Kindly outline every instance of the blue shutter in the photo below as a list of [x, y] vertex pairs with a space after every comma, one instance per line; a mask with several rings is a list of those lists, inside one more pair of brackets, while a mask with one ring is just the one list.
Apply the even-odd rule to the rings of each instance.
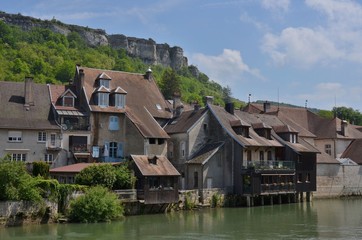
[[117, 157], [123, 157], [123, 143], [121, 142], [119, 142], [117, 148]]

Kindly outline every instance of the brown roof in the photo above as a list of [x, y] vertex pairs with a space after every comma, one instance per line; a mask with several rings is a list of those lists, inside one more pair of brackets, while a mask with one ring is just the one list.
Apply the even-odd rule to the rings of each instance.
[[186, 162], [189, 164], [200, 164], [204, 165], [211, 157], [215, 155], [220, 148], [224, 145], [224, 142], [219, 142], [215, 143], [209, 144], [206, 145], [202, 148], [195, 154], [192, 157], [189, 161]]
[[355, 139], [355, 141], [354, 139], [340, 157], [343, 158], [348, 158], [352, 160], [357, 163], [357, 164], [362, 165], [362, 139]]
[[[130, 73], [117, 71], [96, 69], [83, 67], [77, 67], [77, 71], [78, 75], [81, 68], [84, 73], [84, 87], [86, 96], [89, 101], [88, 103], [91, 111], [113, 113], [126, 113], [127, 117], [133, 122], [143, 136], [149, 138], [168, 138], [169, 136], [155, 120], [156, 119], [169, 119], [173, 116], [170, 110], [170, 105], [164, 98], [153, 78], [147, 79], [143, 74]], [[93, 92], [99, 87], [95, 84], [97, 79], [102, 74], [110, 79], [109, 88], [109, 92], [122, 90], [123, 93], [126, 93], [126, 109], [121, 109], [113, 106], [105, 107], [101, 107], [95, 104]]]
[[[229, 135], [231, 137], [236, 141], [243, 146], [252, 146], [277, 147], [281, 147], [282, 145], [281, 143], [275, 140], [270, 140], [259, 136], [250, 126], [249, 131], [249, 137], [244, 137], [236, 133], [233, 129], [231, 123], [238, 121], [248, 123], [243, 116], [242, 112], [236, 110], [234, 115], [227, 112], [224, 108], [217, 106], [209, 104], [208, 106], [212, 113], [216, 118], [220, 124]], [[246, 111], [245, 114], [249, 114]]]
[[25, 101], [24, 94], [25, 82], [0, 82], [0, 110], [1, 114], [0, 119], [0, 128], [13, 129], [33, 129], [37, 130], [40, 129], [44, 130], [49, 129], [60, 129], [55, 123], [50, 114], [51, 104], [49, 95], [47, 85], [43, 84], [33, 84], [33, 97], [34, 105], [26, 107], [24, 105]]
[[187, 111], [184, 112], [178, 117], [171, 119], [169, 123], [165, 128], [166, 132], [169, 134], [177, 133], [186, 132], [208, 111], [207, 108], [201, 108], [203, 109]]
[[322, 151], [320, 154], [317, 154], [317, 163], [320, 164], [340, 164], [340, 162], [328, 154]]
[[119, 163], [81, 163], [73, 164], [65, 166], [54, 168], [49, 170], [50, 173], [78, 173], [82, 171], [84, 169], [90, 166], [101, 165], [105, 164], [118, 165], [122, 163], [117, 162]]
[[131, 155], [131, 156], [135, 163], [137, 167], [140, 171], [143, 176], [180, 176], [180, 174], [167, 158], [164, 156], [158, 155], [150, 157], [146, 155]]

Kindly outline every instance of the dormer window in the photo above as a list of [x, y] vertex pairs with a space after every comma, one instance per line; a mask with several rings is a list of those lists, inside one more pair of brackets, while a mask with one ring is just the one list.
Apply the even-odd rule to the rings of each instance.
[[297, 143], [297, 134], [295, 133], [290, 133], [290, 142], [293, 143]]
[[108, 107], [109, 105], [109, 93], [107, 93], [99, 92], [98, 94], [97, 92], [98, 98], [98, 106], [103, 107]]
[[105, 73], [104, 72], [100, 74], [97, 79], [99, 80], [99, 87], [103, 86], [109, 89], [110, 87], [110, 82], [111, 78]]
[[69, 89], [67, 89], [61, 96], [62, 102], [62, 106], [70, 107], [74, 107], [75, 103], [75, 101], [76, 95]]
[[250, 125], [243, 124], [241, 121], [242, 120], [232, 120], [231, 119], [230, 124], [235, 133], [244, 137], [250, 138], [249, 137], [249, 129]]
[[100, 87], [103, 86], [107, 88], [109, 88], [109, 80], [107, 79], [100, 79], [99, 82], [100, 84], [99, 85]]
[[125, 108], [126, 95], [124, 94], [115, 94], [115, 107], [120, 108]]
[[65, 106], [70, 107], [74, 107], [74, 97], [72, 96], [65, 96], [63, 97], [63, 101], [62, 105]]

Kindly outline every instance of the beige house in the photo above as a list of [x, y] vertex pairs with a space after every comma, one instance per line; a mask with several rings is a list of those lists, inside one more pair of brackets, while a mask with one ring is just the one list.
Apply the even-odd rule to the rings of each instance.
[[36, 161], [45, 161], [51, 163], [57, 160], [61, 147], [61, 133], [60, 128], [53, 119], [50, 112], [51, 106], [47, 86], [43, 84], [35, 84], [31, 78], [27, 78], [24, 82], [0, 82], [0, 108], [1, 112], [0, 121], [0, 153], [2, 158], [8, 156], [11, 160], [29, 163]]

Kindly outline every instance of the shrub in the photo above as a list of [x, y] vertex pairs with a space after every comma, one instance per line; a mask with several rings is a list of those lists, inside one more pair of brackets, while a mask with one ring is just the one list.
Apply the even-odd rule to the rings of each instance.
[[41, 176], [45, 178], [49, 178], [49, 165], [47, 163], [40, 161], [38, 162], [33, 162], [33, 167], [32, 174], [34, 177]]
[[116, 178], [116, 172], [114, 167], [110, 164], [103, 164], [101, 165], [93, 165], [88, 167], [84, 169], [78, 174], [76, 176], [75, 180], [76, 184], [86, 185], [91, 186], [99, 185], [107, 188], [112, 189], [114, 182], [115, 184]]
[[124, 209], [121, 203], [116, 194], [109, 192], [109, 190], [105, 188], [100, 186], [96, 186], [91, 188], [87, 190], [85, 194], [71, 201], [70, 206], [69, 219], [74, 222], [84, 222], [82, 223], [94, 222], [109, 221], [121, 218], [124, 212]]
[[127, 165], [122, 165], [118, 167], [115, 167], [116, 176], [116, 180], [113, 186], [113, 189], [129, 189], [134, 188], [135, 180], [136, 180], [129, 168], [128, 169]]

